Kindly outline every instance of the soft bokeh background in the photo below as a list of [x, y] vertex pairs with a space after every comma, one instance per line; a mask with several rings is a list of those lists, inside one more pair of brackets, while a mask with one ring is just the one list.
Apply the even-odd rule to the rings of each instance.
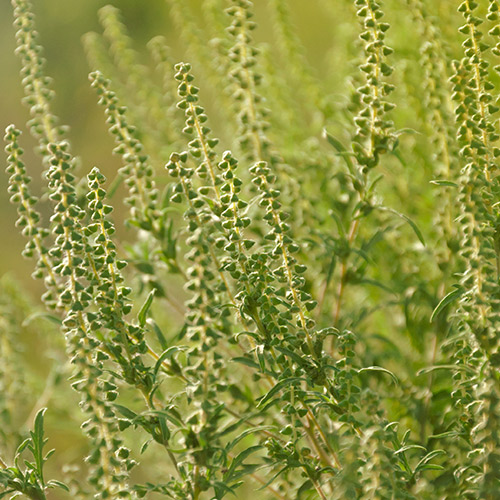
[[[88, 169], [97, 163], [107, 172], [117, 168], [117, 160], [109, 154], [112, 142], [106, 131], [101, 109], [97, 106], [95, 96], [89, 86], [87, 78], [89, 70], [82, 47], [81, 36], [91, 30], [99, 30], [96, 11], [108, 2], [92, 0], [83, 2], [50, 0], [35, 3], [36, 21], [47, 60], [46, 73], [54, 78], [54, 88], [58, 96], [53, 104], [56, 114], [61, 117], [61, 122], [70, 126], [70, 138], [75, 152], [82, 158], [83, 168]], [[19, 78], [20, 62], [14, 55], [15, 39], [10, 2], [4, 0], [0, 4], [0, 64], [2, 68], [0, 79], [0, 126], [2, 130], [10, 123], [14, 123], [23, 129], [28, 116], [27, 109], [21, 105], [22, 91]], [[170, 32], [166, 3], [161, 0], [153, 0], [146, 2], [122, 1], [114, 3], [120, 6], [132, 34], [140, 46], [152, 35]], [[3, 216], [0, 222], [0, 232], [10, 237], [4, 239], [0, 264], [0, 275], [9, 270], [28, 284], [31, 264], [19, 258], [24, 242], [13, 226], [15, 211], [9, 204], [5, 186], [7, 177], [3, 175], [1, 179], [0, 206]], [[36, 183], [41, 180], [36, 174], [41, 162], [31, 154], [34, 145], [26, 132], [23, 138], [27, 156], [27, 163]]]
[[[149, 0], [145, 2], [126, 0], [111, 2], [103, 0], [87, 0], [83, 2], [76, 0], [45, 0], [35, 3], [36, 21], [47, 60], [46, 72], [54, 79], [53, 87], [58, 95], [53, 106], [62, 123], [70, 126], [70, 138], [74, 152], [82, 158], [82, 169], [89, 170], [94, 165], [98, 165], [108, 175], [118, 168], [119, 160], [111, 156], [112, 143], [105, 126], [102, 109], [97, 106], [94, 92], [90, 89], [87, 77], [89, 71], [81, 41], [82, 35], [89, 31], [101, 31], [96, 11], [103, 6], [110, 3], [120, 8], [125, 22], [138, 50], [145, 52], [145, 43], [155, 35], [165, 35], [179, 60], [187, 59], [169, 15], [168, 4], [163, 0]], [[12, 25], [10, 1], [2, 0], [0, 4], [0, 127], [2, 132], [8, 124], [13, 123], [22, 129], [28, 117], [28, 110], [21, 104], [22, 92], [19, 75], [20, 63], [14, 54], [15, 42], [15, 31]], [[310, 62], [320, 70], [331, 48], [332, 39], [336, 36], [331, 30], [331, 20], [321, 1], [310, 0], [306, 1], [295, 0], [290, 2], [294, 19], [307, 50]], [[0, 274], [10, 271], [29, 286], [39, 289], [29, 278], [32, 265], [19, 256], [25, 242], [14, 228], [15, 210], [8, 202], [6, 190], [6, 176], [2, 172], [0, 179], [0, 210], [3, 215], [0, 219], [0, 234], [7, 235], [2, 244], [0, 267]], [[272, 23], [264, 1], [256, 1], [258, 27], [256, 39], [272, 43]], [[33, 143], [26, 132], [21, 142], [25, 147], [28, 167], [36, 183], [41, 182], [36, 173], [41, 162], [32, 155]], [[199, 2], [191, 2], [195, 9]]]
[[[181, 60], [189, 60], [169, 14], [168, 2], [164, 0], [149, 0], [145, 3], [134, 0], [107, 1], [103, 0], [46, 0], [35, 2], [36, 21], [47, 61], [46, 73], [54, 79], [53, 87], [58, 95], [52, 105], [62, 124], [70, 125], [70, 138], [74, 152], [82, 159], [82, 170], [87, 171], [96, 164], [109, 176], [119, 167], [119, 160], [111, 155], [112, 141], [107, 132], [102, 111], [96, 103], [96, 97], [89, 85], [87, 77], [89, 69], [81, 41], [81, 36], [90, 31], [102, 31], [98, 21], [97, 10], [108, 3], [119, 7], [136, 49], [147, 55], [145, 49], [146, 42], [157, 34], [166, 36], [174, 56]], [[344, 69], [350, 64], [343, 56], [350, 51], [357, 28], [356, 19], [348, 2], [332, 2], [325, 0], [289, 0], [291, 17], [304, 48], [308, 62], [320, 78], [328, 76], [335, 87], [330, 90], [340, 101], [344, 99], [347, 88]], [[14, 54], [15, 40], [10, 1], [2, 0], [0, 4], [0, 126], [1, 131], [12, 122], [23, 130], [29, 111], [21, 104], [22, 92], [19, 75], [20, 63]], [[0, 208], [2, 215], [0, 219], [0, 234], [5, 235], [1, 250], [0, 273], [12, 272], [28, 286], [41, 289], [29, 279], [32, 264], [20, 258], [23, 242], [21, 235], [14, 229], [15, 209], [9, 204], [5, 186], [7, 177], [0, 173]], [[388, 11], [389, 21], [400, 24], [398, 31], [389, 30], [389, 42], [401, 55], [417, 49], [412, 31], [412, 22], [404, 2], [390, 0]], [[265, 0], [255, 0], [257, 28], [255, 36], [257, 42], [266, 42], [274, 51], [273, 21]], [[442, 18], [441, 29], [452, 34], [458, 23], [445, 21], [456, 13], [448, 1], [435, 2], [435, 14]], [[41, 183], [37, 173], [40, 163], [32, 154], [34, 144], [26, 132], [21, 142], [25, 147], [28, 167], [36, 183]], [[199, 82], [203, 92], [210, 92], [210, 82]], [[190, 1], [195, 14], [203, 0]], [[401, 65], [399, 69], [407, 72], [412, 70]], [[406, 110], [400, 108], [399, 112], [403, 118]], [[335, 80], [336, 73], [343, 78]]]

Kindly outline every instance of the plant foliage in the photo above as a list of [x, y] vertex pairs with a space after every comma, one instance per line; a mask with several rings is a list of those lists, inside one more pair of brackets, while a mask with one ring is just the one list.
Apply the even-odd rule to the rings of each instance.
[[[254, 4], [247, 0], [205, 0], [198, 12], [184, 0], [167, 0], [190, 63], [176, 61], [163, 36], [148, 43], [155, 72], [134, 49], [119, 10], [109, 5], [98, 11], [103, 32], [86, 34], [84, 43], [91, 68], [90, 80], [122, 165], [110, 183], [97, 167], [88, 168], [72, 152], [70, 135], [52, 109], [53, 95], [29, 0], [12, 0], [23, 87], [30, 116], [27, 126], [37, 143], [44, 186], [36, 196], [30, 183], [35, 166], [24, 164], [21, 131], [11, 124], [5, 134], [10, 196], [19, 214], [17, 225], [27, 240], [23, 255], [35, 261], [34, 277], [43, 281], [46, 317], [56, 324], [71, 366], [67, 377], [81, 404], [69, 409], [73, 396], [47, 405], [79, 422], [85, 436], [86, 462], [68, 484], [44, 478], [44, 409], [35, 414], [34, 429], [15, 451], [12, 467], [0, 460], [0, 498], [21, 494], [39, 500], [54, 486], [74, 498], [123, 499], [164, 497], [179, 500], [246, 498], [252, 489], [279, 500], [322, 499], [499, 499], [500, 495], [500, 199], [498, 112], [500, 36], [498, 0], [460, 2], [457, 17], [439, 19], [430, 0], [345, 0], [323, 8], [343, 17], [353, 37], [342, 41], [343, 60], [322, 77], [309, 63], [292, 21], [293, 7], [280, 0], [268, 2], [278, 47], [274, 50], [255, 40]], [[0, 344], [0, 445], [9, 453], [24, 431], [13, 428], [20, 356], [15, 329], [21, 309], [11, 286], [1, 293]], [[122, 184], [127, 191], [125, 229], [114, 225], [112, 197]], [[457, 34], [449, 35], [449, 25], [461, 21]], [[20, 460], [29, 450], [33, 459]]]

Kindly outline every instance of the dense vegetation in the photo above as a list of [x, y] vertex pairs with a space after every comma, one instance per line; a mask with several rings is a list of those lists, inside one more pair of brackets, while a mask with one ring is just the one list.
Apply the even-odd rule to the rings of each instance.
[[[169, 498], [180, 500], [247, 498], [257, 488], [268, 499], [500, 499], [500, 198], [498, 112], [500, 33], [498, 0], [465, 1], [457, 5], [459, 16], [437, 9], [431, 0], [322, 2], [324, 11], [332, 15], [336, 51], [323, 75], [311, 66], [290, 17], [293, 2], [269, 0], [277, 49], [254, 42], [253, 4], [247, 0], [204, 0], [197, 9], [183, 0], [167, 0], [186, 53], [174, 56], [163, 37], [153, 38], [147, 46], [151, 60], [133, 48], [117, 7], [107, 6], [98, 11], [103, 34], [89, 33], [84, 38], [93, 88], [124, 166], [109, 181], [72, 151], [71, 134], [54, 113], [52, 83], [47, 74], [30, 1], [12, 0], [25, 101], [31, 114], [27, 127], [37, 142], [44, 186], [40, 193], [32, 192], [30, 176], [40, 176], [36, 165], [24, 165], [21, 132], [14, 124], [6, 129], [8, 188], [19, 215], [17, 225], [26, 238], [25, 256], [35, 261], [34, 277], [44, 282], [43, 311], [31, 314], [32, 305], [12, 279], [3, 279], [0, 291], [0, 498], [62, 499]], [[52, 413], [66, 426], [80, 425], [86, 441], [77, 440], [80, 456], [62, 467], [72, 443], [58, 438], [54, 456], [45, 452], [44, 417]], [[58, 366], [41, 385], [36, 367], [20, 351], [36, 334], [44, 337], [36, 356], [55, 359]], [[114, 222], [112, 212], [126, 188], [127, 223]], [[26, 435], [24, 421], [34, 429]]]

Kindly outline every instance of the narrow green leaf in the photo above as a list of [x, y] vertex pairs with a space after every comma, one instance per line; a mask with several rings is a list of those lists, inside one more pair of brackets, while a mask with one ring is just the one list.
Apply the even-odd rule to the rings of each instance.
[[249, 435], [265, 430], [272, 429], [272, 427], [270, 426], [266, 426], [262, 425], [264, 426], [259, 426], [253, 427], [244, 431], [239, 435], [232, 441], [226, 445], [225, 449], [226, 453], [228, 453], [233, 449], [236, 444]]
[[334, 147], [339, 154], [344, 160], [351, 173], [355, 171], [353, 163], [351, 159], [352, 153], [349, 153], [340, 141], [328, 133], [326, 129], [323, 129], [323, 137], [327, 140], [330, 145]]
[[[444, 467], [440, 465], [436, 464], [426, 464], [421, 467], [420, 467], [418, 471], [429, 470], [433, 470], [440, 471], [444, 470]], [[417, 472], [417, 471], [418, 470], [414, 471]]]
[[60, 318], [51, 314], [44, 312], [38, 312], [34, 313], [29, 316], [23, 321], [22, 326], [27, 326], [33, 321], [40, 318], [45, 319], [49, 321], [58, 326], [61, 326], [62, 322]]
[[367, 371], [376, 371], [388, 374], [392, 379], [397, 386], [399, 383], [399, 381], [395, 374], [394, 374], [390, 371], [389, 370], [379, 366], [369, 366], [371, 367], [367, 367], [359, 369], [358, 372], [359, 373]]
[[406, 445], [400, 448], [394, 452], [394, 454], [398, 454], [403, 453], [410, 450], [416, 449], [420, 449], [426, 451], [426, 448], [420, 445], [414, 444], [412, 445]]
[[276, 383], [276, 385], [272, 387], [270, 391], [259, 400], [257, 407], [261, 407], [263, 405], [276, 394], [284, 387], [291, 385], [299, 381], [305, 381], [305, 379], [301, 377], [288, 377], [290, 378], [283, 379]]
[[407, 222], [411, 227], [422, 244], [425, 246], [425, 241], [423, 235], [417, 225], [407, 216], [406, 215], [401, 213], [396, 210], [389, 207], [381, 206], [377, 206], [373, 207], [383, 211], [387, 211], [401, 218]]
[[235, 357], [230, 360], [233, 362], [237, 362], [256, 369], [259, 369], [259, 365], [253, 360], [251, 358], [245, 357], [241, 356], [243, 357]]
[[137, 414], [128, 408], [124, 406], [117, 404], [112, 405], [118, 410], [120, 414], [121, 414], [126, 418], [127, 418], [131, 420], [135, 419], [137, 416]]
[[147, 318], [146, 323], [150, 326], [151, 326], [155, 334], [162, 349], [163, 350], [167, 349], [168, 347], [168, 343], [161, 329], [153, 318]]
[[298, 490], [296, 496], [297, 500], [302, 500], [300, 499], [304, 498], [304, 494], [306, 494], [314, 487], [312, 481], [308, 478], [301, 486]]
[[246, 416], [230, 424], [226, 427], [220, 430], [217, 434], [221, 437], [225, 435], [229, 434], [233, 432], [237, 429], [245, 422], [250, 418]]
[[154, 297], [157, 289], [153, 289], [148, 295], [145, 301], [138, 314], [138, 318], [140, 326], [143, 327], [145, 326], [148, 312], [153, 302]]
[[408, 165], [401, 153], [398, 149], [394, 149], [396, 150], [391, 151], [391, 154], [396, 157], [404, 168], [407, 168], [408, 166]]
[[16, 456], [18, 456], [27, 448], [30, 443], [31, 442], [29, 438], [27, 439], [26, 439], [20, 444], [16, 450]]
[[282, 468], [265, 483], [262, 487], [257, 490], [259, 491], [263, 490], [266, 488], [276, 480], [285, 470], [289, 469], [289, 466], [287, 465]]
[[59, 488], [64, 490], [68, 492], [70, 491], [68, 486], [64, 483], [60, 481], [52, 479], [48, 481], [47, 486], [49, 488]]
[[142, 445], [140, 449], [140, 453], [141, 455], [146, 451], [149, 446], [150, 443], [153, 442], [153, 439], [147, 439]]
[[430, 185], [431, 184], [439, 186], [443, 186], [458, 187], [458, 184], [454, 182], [447, 180], [438, 179], [430, 181]]
[[214, 481], [214, 489], [216, 493], [216, 500], [222, 499], [225, 494], [225, 493], [229, 493], [233, 495], [235, 494], [234, 489], [238, 486], [242, 484], [241, 482], [235, 485], [229, 486], [224, 483], [225, 482], [219, 481]]
[[332, 256], [327, 270], [326, 278], [325, 283], [326, 281], [326, 286], [328, 286], [330, 282], [333, 275], [333, 273], [335, 269], [337, 260], [334, 252], [332, 252]]
[[455, 285], [456, 288], [443, 297], [432, 313], [430, 318], [430, 322], [433, 322], [437, 315], [439, 315], [448, 305], [452, 303], [456, 300], [464, 293], [464, 288], [458, 285]]
[[274, 348], [280, 352], [284, 354], [291, 359], [296, 362], [299, 366], [303, 366], [304, 365], [306, 361], [300, 356], [296, 353], [289, 349], [278, 345]]
[[[239, 470], [234, 471], [232, 475], [230, 480], [233, 482], [238, 480], [243, 477], [251, 474], [265, 465], [261, 464], [243, 464], [239, 469]], [[242, 483], [233, 484], [231, 485], [233, 488]]]
[[32, 452], [36, 463], [36, 468], [42, 485], [44, 485], [43, 472], [44, 457], [43, 456], [43, 448], [46, 441], [44, 438], [44, 431], [43, 427], [44, 419], [44, 415], [47, 409], [42, 407], [38, 412], [35, 417], [34, 424], [34, 431], [30, 432], [32, 440], [33, 446]]
[[161, 355], [156, 362], [154, 369], [155, 376], [157, 374], [162, 364], [166, 359], [170, 359], [174, 355], [179, 352], [183, 351], [187, 348], [184, 346], [174, 346], [167, 348]]
[[442, 365], [436, 365], [420, 369], [416, 374], [418, 376], [430, 373], [434, 371], [441, 370], [447, 370], [466, 371], [470, 373], [475, 373], [474, 369], [465, 365], [444, 364]]
[[439, 439], [451, 437], [456, 437], [460, 435], [456, 430], [452, 430], [454, 431], [449, 431], [437, 434], [431, 435], [430, 434], [429, 439]]
[[367, 189], [368, 194], [369, 193], [372, 193], [374, 190], [376, 186], [384, 177], [384, 175], [382, 174], [380, 174], [371, 182]]
[[389, 293], [394, 294], [395, 294], [394, 290], [393, 290], [387, 286], [380, 282], [376, 280], [368, 278], [364, 278], [359, 280], [357, 283], [360, 284], [365, 284], [377, 287]]
[[235, 336], [235, 340], [238, 340], [240, 336], [247, 336], [251, 337], [256, 340], [260, 340], [259, 336], [257, 333], [248, 331], [244, 331], [237, 333]]
[[332, 210], [330, 213], [330, 215], [334, 220], [337, 226], [340, 235], [344, 240], [348, 239], [342, 222], [339, 216]]
[[107, 198], [108, 200], [112, 199], [112, 198], [118, 189], [125, 179], [125, 177], [123, 174], [119, 173], [112, 182], [107, 191]]
[[225, 475], [225, 479], [231, 482], [233, 474], [236, 470], [239, 465], [249, 456], [259, 450], [263, 448], [263, 445], [256, 445], [247, 448], [241, 452], [233, 459], [231, 463], [228, 471]]
[[429, 462], [438, 456], [445, 455], [447, 455], [445, 451], [441, 449], [437, 449], [439, 450], [434, 450], [426, 454], [418, 463], [414, 470], [415, 473], [419, 471], [419, 470], [423, 470], [425, 466], [436, 465], [434, 464], [429, 464]]

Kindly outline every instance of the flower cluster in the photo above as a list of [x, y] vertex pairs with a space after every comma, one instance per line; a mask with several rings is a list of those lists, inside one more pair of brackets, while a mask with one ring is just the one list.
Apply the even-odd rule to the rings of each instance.
[[38, 42], [38, 34], [35, 28], [33, 15], [30, 3], [26, 0], [13, 0], [15, 25], [17, 29], [16, 36], [17, 47], [16, 51], [22, 62], [22, 69], [21, 73], [25, 94], [24, 102], [29, 107], [32, 118], [29, 123], [31, 132], [40, 142], [40, 153], [44, 156], [48, 155], [46, 147], [49, 142], [54, 142], [60, 139], [64, 132], [64, 128], [58, 125], [58, 120], [50, 108], [50, 101], [54, 98], [54, 93], [50, 87], [51, 79], [44, 74], [45, 61], [42, 55], [42, 48]]
[[235, 42], [228, 55], [233, 64], [230, 75], [235, 83], [235, 90], [232, 97], [237, 102], [238, 114], [240, 146], [246, 157], [249, 161], [265, 160], [269, 159], [269, 150], [270, 142], [264, 133], [269, 125], [266, 121], [267, 110], [262, 105], [262, 96], [257, 93], [257, 88], [260, 84], [262, 76], [256, 69], [258, 51], [252, 44], [251, 32], [255, 29], [256, 25], [251, 19], [253, 15], [251, 2], [247, 0], [235, 0], [227, 12], [232, 18], [232, 22], [228, 30]]
[[359, 67], [364, 76], [364, 84], [356, 89], [360, 97], [361, 108], [355, 120], [356, 132], [353, 143], [353, 148], [357, 161], [365, 172], [373, 168], [379, 163], [380, 154], [384, 153], [392, 148], [394, 140], [392, 131], [393, 123], [385, 117], [387, 113], [396, 106], [385, 99], [394, 89], [393, 85], [385, 81], [393, 72], [393, 68], [385, 60], [394, 51], [385, 44], [386, 32], [389, 28], [389, 24], [381, 21], [384, 14], [377, 0], [356, 0], [357, 14], [360, 20], [363, 30], [360, 35], [363, 45], [365, 62]]
[[[133, 45], [118, 8], [106, 6], [97, 14], [104, 33], [87, 34], [84, 41], [92, 69], [90, 77], [123, 165], [109, 185], [99, 168], [77, 163], [50, 107], [52, 97], [29, 0], [12, 0], [24, 86], [31, 115], [29, 122], [44, 168], [41, 192], [35, 196], [19, 139], [20, 131], [11, 125], [6, 132], [9, 194], [18, 211], [18, 227], [27, 240], [24, 255], [36, 261], [34, 276], [44, 280], [47, 315], [34, 314], [62, 333], [50, 348], [73, 370], [69, 382], [58, 376], [57, 395], [48, 383], [26, 421], [37, 414], [31, 436], [14, 452], [25, 429], [14, 429], [16, 390], [31, 378], [15, 363], [25, 358], [19, 338], [26, 329], [12, 291], [0, 289], [0, 422], [0, 442], [15, 459], [11, 468], [0, 459], [0, 495], [20, 493], [37, 500], [45, 500], [47, 488], [64, 485], [43, 480], [43, 404], [59, 408], [72, 385], [81, 400], [87, 463], [70, 481], [74, 498], [142, 498], [149, 494], [179, 500], [220, 500], [257, 486], [273, 499], [372, 499], [497, 498], [499, 475], [500, 392], [498, 388], [500, 304], [500, 228], [496, 84], [490, 56], [500, 55], [499, 0], [489, 0], [487, 11], [471, 0], [461, 2], [464, 58], [451, 64], [452, 41], [440, 18], [431, 17], [427, 0], [388, 3], [387, 19], [408, 10], [405, 20], [419, 27], [405, 36], [398, 24], [392, 43], [398, 45], [397, 76], [388, 62], [387, 23], [379, 0], [352, 0], [357, 16], [347, 14], [349, 7], [324, 2], [338, 32], [323, 68], [314, 71], [292, 22], [294, 11], [282, 0], [271, 0], [268, 7], [274, 18], [273, 46], [266, 47], [255, 30], [262, 7], [247, 0], [168, 1], [170, 14], [185, 43], [168, 46], [170, 35], [152, 38], [147, 46], [156, 66], [155, 74]], [[347, 108], [336, 93], [353, 62], [332, 63], [361, 48], [355, 96]], [[129, 224], [115, 228], [110, 199], [122, 181], [128, 189]], [[202, 76], [195, 82], [191, 64], [173, 62], [184, 47]], [[82, 418], [63, 408], [69, 424]], [[417, 99], [407, 99], [418, 75]], [[25, 391], [23, 406], [41, 387]], [[21, 464], [21, 454], [31, 451], [35, 459]], [[416, 126], [421, 134], [404, 133]]]
[[107, 121], [110, 126], [110, 131], [114, 136], [117, 145], [114, 152], [122, 156], [124, 164], [121, 173], [126, 179], [130, 195], [126, 202], [131, 206], [131, 219], [141, 228], [147, 231], [154, 231], [154, 223], [152, 218], [156, 207], [157, 193], [153, 178], [153, 170], [149, 162], [149, 157], [143, 150], [143, 145], [135, 136], [135, 128], [128, 123], [125, 114], [127, 108], [119, 106], [118, 100], [115, 93], [109, 89], [110, 83], [100, 72], [95, 72], [90, 75], [92, 86], [96, 89], [100, 99], [99, 102], [106, 108]]

